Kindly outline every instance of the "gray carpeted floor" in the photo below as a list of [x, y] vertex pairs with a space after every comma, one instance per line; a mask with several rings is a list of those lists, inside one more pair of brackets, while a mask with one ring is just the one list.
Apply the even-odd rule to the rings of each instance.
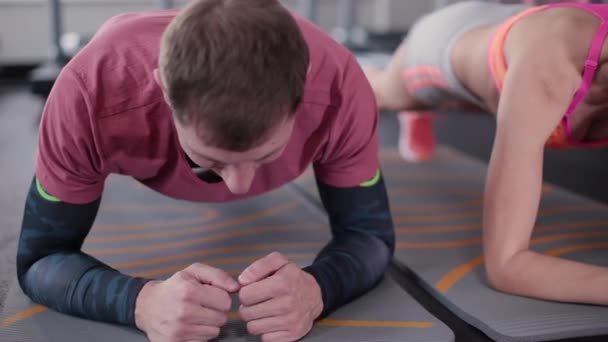
[[16, 243], [23, 210], [26, 191], [32, 176], [36, 137], [35, 125], [42, 103], [20, 87], [10, 86], [2, 86], [0, 90], [0, 174], [2, 178], [0, 185], [0, 308], [1, 311], [9, 282], [15, 271], [15, 257]]

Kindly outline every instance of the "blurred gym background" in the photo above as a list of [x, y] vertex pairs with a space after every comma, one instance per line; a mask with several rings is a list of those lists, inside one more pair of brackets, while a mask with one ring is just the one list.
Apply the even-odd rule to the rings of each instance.
[[[111, 16], [125, 12], [180, 7], [187, 1], [117, 0], [0, 0], [0, 174], [2, 178], [0, 184], [0, 311], [9, 280], [14, 272], [14, 255], [26, 190], [32, 175], [38, 119], [47, 94], [63, 64], [81, 48], [100, 25]], [[286, 5], [310, 19], [359, 56], [384, 63], [399, 43], [411, 24], [422, 15], [454, 1], [439, 0], [283, 0]], [[608, 175], [607, 150], [560, 152], [548, 151], [545, 172], [546, 180], [588, 197], [608, 203], [608, 182], [603, 178]], [[480, 116], [464, 113], [442, 113], [435, 126], [440, 143], [449, 145], [486, 162], [491, 149], [494, 123], [490, 116]], [[398, 125], [394, 113], [382, 113], [380, 137], [384, 147], [396, 146]]]

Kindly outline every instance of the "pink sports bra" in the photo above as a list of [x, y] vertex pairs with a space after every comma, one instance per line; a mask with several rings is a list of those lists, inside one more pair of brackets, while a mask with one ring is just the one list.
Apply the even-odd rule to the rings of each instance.
[[546, 144], [547, 147], [559, 149], [578, 147], [603, 147], [608, 146], [608, 139], [600, 141], [585, 142], [577, 140], [572, 136], [571, 117], [576, 108], [588, 93], [598, 66], [601, 53], [608, 31], [608, 5], [604, 4], [560, 3], [554, 3], [530, 8], [511, 18], [501, 25], [495, 33], [489, 47], [488, 56], [489, 67], [497, 89], [501, 92], [507, 68], [506, 59], [504, 55], [504, 46], [507, 35], [513, 25], [519, 20], [529, 15], [542, 10], [559, 7], [575, 7], [596, 15], [600, 20], [600, 25], [594, 37], [585, 62], [581, 83], [560, 123], [554, 130]]

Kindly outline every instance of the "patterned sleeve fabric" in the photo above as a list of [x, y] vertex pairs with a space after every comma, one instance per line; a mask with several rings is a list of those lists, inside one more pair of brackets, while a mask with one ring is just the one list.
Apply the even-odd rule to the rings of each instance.
[[317, 182], [322, 201], [329, 215], [333, 238], [330, 242], [319, 254], [312, 265], [303, 269], [315, 277], [320, 286], [324, 305], [322, 317], [373, 288], [381, 279], [389, 265], [395, 249], [395, 232], [384, 182], [380, 170], [373, 180], [356, 187], [338, 188]]
[[17, 257], [17, 268], [19, 283], [22, 289], [33, 301], [63, 313], [83, 318], [135, 327], [134, 316], [135, 301], [146, 280], [125, 275], [81, 251], [81, 247], [94, 222], [100, 203], [100, 198], [88, 204], [71, 204], [63, 202], [46, 193], [35, 178], [31, 184], [26, 201]]

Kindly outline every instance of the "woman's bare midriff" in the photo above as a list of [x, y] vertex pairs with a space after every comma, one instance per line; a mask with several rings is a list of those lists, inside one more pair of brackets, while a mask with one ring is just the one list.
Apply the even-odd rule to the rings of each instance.
[[496, 113], [499, 95], [496, 89], [488, 67], [487, 52], [491, 37], [496, 27], [494, 24], [478, 27], [463, 34], [454, 46], [451, 55], [452, 66], [455, 74], [464, 87], [483, 100], [487, 107], [485, 110], [492, 114]]

